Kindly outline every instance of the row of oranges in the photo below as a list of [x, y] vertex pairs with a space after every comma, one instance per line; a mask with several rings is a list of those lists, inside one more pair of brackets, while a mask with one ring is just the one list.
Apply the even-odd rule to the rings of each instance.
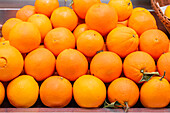
[[[25, 6], [16, 13], [16, 18], [12, 18], [6, 21], [2, 28], [2, 34], [4, 38], [1, 38], [0, 47], [0, 80], [4, 82], [11, 81], [7, 87], [6, 92], [9, 102], [16, 107], [31, 107], [36, 101], [39, 94], [39, 87], [36, 81], [43, 81], [40, 87], [40, 98], [43, 104], [49, 107], [65, 107], [71, 100], [73, 95], [76, 102], [80, 107], [84, 107], [91, 108], [98, 107], [103, 104], [107, 94], [110, 104], [105, 101], [105, 107], [123, 107], [127, 109], [135, 105], [138, 100], [140, 93], [140, 100], [144, 107], [159, 108], [167, 106], [170, 101], [170, 86], [168, 81], [170, 81], [170, 72], [169, 68], [170, 63], [169, 40], [165, 33], [157, 29], [155, 18], [144, 8], [134, 8], [130, 0], [110, 0], [108, 4], [102, 3], [98, 0], [73, 0], [72, 9], [68, 7], [59, 7], [59, 4], [57, 0], [35, 0], [35, 6]], [[0, 86], [0, 103], [2, 103], [5, 93], [5, 91], [2, 84]], [[139, 91], [137, 84], [139, 84], [144, 83]], [[104, 83], [110, 83], [107, 91]], [[68, 81], [75, 81], [72, 89], [72, 84]], [[158, 75], [163, 77], [151, 77], [154, 75]], [[58, 76], [53, 76], [55, 71]], [[124, 75], [127, 77], [119, 77]]]

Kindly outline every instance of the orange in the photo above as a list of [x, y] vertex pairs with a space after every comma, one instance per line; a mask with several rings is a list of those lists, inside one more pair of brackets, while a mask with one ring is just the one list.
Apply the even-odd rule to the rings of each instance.
[[115, 80], [109, 85], [108, 90], [108, 98], [111, 104], [112, 103], [117, 101], [120, 104], [122, 105], [118, 107], [122, 107], [126, 108], [127, 111], [129, 107], [133, 107], [137, 102], [139, 97], [139, 89], [137, 85], [131, 80], [127, 78], [123, 77], [119, 78]]
[[120, 25], [118, 22], [117, 27], [127, 27], [125, 25], [121, 24]]
[[95, 30], [101, 34], [103, 36], [107, 35], [110, 31], [116, 27], [118, 21], [118, 17], [116, 12], [115, 9], [107, 4], [103, 3], [97, 3], [95, 4], [88, 9], [90, 10], [88, 10], [86, 15], [85, 20], [86, 23], [89, 28], [90, 29]]
[[41, 42], [43, 42], [46, 35], [51, 29], [52, 31], [52, 26], [51, 22], [48, 17], [42, 14], [35, 14], [31, 16], [28, 20], [28, 22], [30, 22], [36, 25], [38, 28], [41, 34]]
[[47, 34], [44, 40], [44, 44], [47, 49], [48, 49], [56, 56], [62, 51], [69, 48], [75, 48], [75, 38], [71, 31], [66, 28], [60, 27], [58, 28], [56, 28], [47, 33]]
[[9, 45], [3, 45], [1, 46], [0, 44], [0, 81], [9, 81], [16, 77], [22, 72], [23, 68], [23, 58], [20, 52], [15, 48]]
[[156, 61], [163, 53], [168, 52], [169, 48], [169, 40], [166, 34], [160, 30], [156, 29], [150, 29], [152, 30], [148, 30], [143, 33], [140, 37], [140, 42], [139, 46], [141, 51], [144, 51], [151, 55]]
[[14, 107], [21, 108], [27, 108], [32, 106], [33, 105], [34, 105], [38, 98], [39, 92], [39, 88], [38, 84], [34, 79], [34, 78], [28, 75], [22, 75], [18, 77], [10, 82], [7, 87], [7, 96], [9, 101]]
[[86, 74], [86, 73], [88, 69], [88, 62], [85, 56], [80, 52], [74, 49], [66, 49], [62, 51], [58, 56], [56, 62], [56, 69], [59, 75], [69, 80], [70, 81], [74, 81], [79, 77], [85, 74]]
[[117, 12], [118, 18], [119, 21], [123, 21], [129, 18], [132, 12], [133, 8], [133, 6], [131, 0], [110, 0], [108, 4], [109, 5], [115, 8], [116, 12]]
[[116, 53], [122, 58], [126, 57], [129, 54], [135, 51], [136, 51], [137, 47], [138, 49], [139, 39], [137, 33], [132, 29], [128, 27], [118, 27], [114, 29], [108, 34], [106, 41], [106, 43], [108, 50]]
[[148, 79], [152, 76], [150, 75], [147, 76], [146, 72], [155, 72], [156, 70], [155, 62], [153, 58], [147, 53], [141, 51], [137, 51], [135, 52], [134, 52], [130, 54], [126, 57], [124, 61], [123, 66], [124, 75], [128, 78], [136, 82], [137, 83], [138, 83], [144, 80], [146, 81], [145, 77], [146, 78], [148, 78]]
[[159, 77], [153, 77], [152, 79], [147, 82], [144, 83], [141, 88], [140, 93], [140, 100], [143, 106], [149, 108], [161, 108], [165, 107], [169, 104], [170, 98], [170, 87], [169, 83], [166, 79]]
[[26, 56], [25, 61], [25, 70], [26, 74], [33, 76], [37, 81], [41, 81], [47, 78], [53, 74], [55, 69], [55, 57], [48, 49], [44, 48], [39, 48], [37, 49], [32, 51]]
[[0, 106], [2, 104], [5, 97], [5, 89], [2, 83], [0, 81]]
[[118, 21], [118, 24], [121, 24], [127, 27], [128, 25], [128, 19], [123, 21]]
[[9, 35], [9, 39], [10, 45], [14, 46], [16, 48], [22, 53], [27, 53], [37, 48], [40, 44], [41, 40], [41, 36], [39, 31], [37, 27], [33, 24], [29, 22], [21, 22], [19, 23], [11, 29], [11, 31]]
[[168, 52], [163, 54], [162, 54], [158, 60], [157, 63], [157, 67], [158, 71], [162, 76], [164, 73], [165, 70], [166, 72], [165, 78], [169, 81], [170, 81], [170, 52]]
[[145, 11], [136, 11], [134, 14], [133, 12], [129, 19], [128, 24], [128, 26], [135, 30], [139, 36], [144, 32], [150, 29], [157, 29], [156, 21], [155, 19], [152, 15]]
[[166, 6], [168, 7], [165, 9], [165, 17], [166, 15], [169, 19], [170, 17], [170, 6]]
[[78, 18], [74, 11], [70, 8], [68, 7], [60, 7], [56, 9], [55, 9], [52, 14], [51, 17], [51, 21], [54, 28], [59, 27], [63, 27], [67, 28], [71, 31], [73, 31], [76, 26], [77, 26], [78, 22]]
[[76, 42], [80, 34], [84, 32], [85, 31], [89, 30], [87, 25], [85, 24], [79, 24], [75, 29], [73, 32], [74, 37], [75, 35]]
[[20, 19], [15, 18], [11, 18], [9, 19], [3, 24], [2, 29], [2, 34], [5, 40], [8, 40], [9, 38], [9, 34], [11, 30], [17, 23], [22, 22]]
[[87, 30], [80, 34], [77, 40], [77, 50], [78, 50], [84, 54], [86, 56], [91, 57], [95, 55], [97, 51], [99, 51], [103, 49], [104, 45], [104, 41], [102, 36], [97, 32], [93, 30]]
[[4, 37], [0, 37], [0, 42], [6, 41], [5, 40], [5, 38]]
[[99, 0], [73, 0], [73, 4], [72, 7], [73, 9], [77, 14], [80, 18], [85, 19], [86, 14], [89, 8], [93, 5], [97, 3], [101, 3], [101, 1]]
[[90, 70], [91, 74], [97, 77], [103, 81], [104, 83], [108, 83], [112, 81], [120, 76], [122, 71], [122, 61], [120, 57], [116, 54], [112, 52], [106, 51], [105, 52], [101, 52], [94, 56], [90, 64]]
[[74, 82], [73, 87], [73, 95], [76, 102], [80, 107], [89, 108], [96, 108], [102, 105], [106, 97], [106, 89], [105, 85], [101, 80], [94, 76], [90, 75], [84, 75], [80, 77]]
[[43, 14], [49, 17], [50, 17], [52, 13], [55, 9], [59, 7], [59, 3], [58, 0], [35, 0], [35, 5], [34, 3], [35, 9], [35, 11], [38, 13]]
[[52, 76], [48, 78], [41, 84], [40, 91], [40, 98], [43, 104], [49, 107], [57, 107], [59, 108], [64, 107], [69, 104], [72, 98], [72, 84], [66, 79], [62, 77], [58, 76]]
[[34, 14], [35, 14], [35, 7], [31, 5], [25, 5], [25, 6], [21, 8], [21, 9], [17, 11], [16, 16], [16, 18], [20, 19], [24, 21], [27, 21], [30, 16]]
[[149, 14], [152, 14], [145, 8], [141, 7], [137, 7], [133, 9], [132, 13], [137, 13], [138, 11], [141, 12], [145, 12]]
[[170, 52], [170, 41], [169, 44], [169, 48], [168, 52]]

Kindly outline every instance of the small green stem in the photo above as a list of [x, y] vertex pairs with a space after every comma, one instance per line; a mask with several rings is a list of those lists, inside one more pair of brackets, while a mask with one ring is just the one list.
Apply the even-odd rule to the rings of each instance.
[[143, 72], [143, 74], [148, 75], [160, 75], [159, 72]]
[[162, 80], [165, 76], [166, 71], [164, 71], [164, 74], [160, 79], [161, 82]]
[[72, 0], [70, 4], [69, 5], [70, 8], [73, 4], [74, 3], [73, 0]]
[[128, 106], [128, 102], [124, 102], [125, 104], [125, 108], [124, 106], [125, 110], [125, 113], [127, 113], [127, 112], [130, 107]]

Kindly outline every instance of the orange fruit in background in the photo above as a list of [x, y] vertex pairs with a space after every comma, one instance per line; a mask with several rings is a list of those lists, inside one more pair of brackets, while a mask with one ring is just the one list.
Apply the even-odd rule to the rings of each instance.
[[72, 84], [66, 79], [62, 77], [58, 76], [52, 76], [48, 78], [41, 84], [40, 91], [40, 98], [43, 104], [49, 107], [55, 107], [59, 108], [64, 107], [69, 104], [72, 98]]
[[26, 74], [33, 76], [37, 81], [41, 81], [47, 78], [53, 74], [55, 69], [55, 57], [48, 49], [44, 48], [40, 48], [36, 49], [32, 51], [26, 56], [25, 61], [25, 70]]
[[99, 0], [73, 0], [73, 4], [72, 7], [73, 9], [80, 18], [85, 19], [86, 14], [89, 8], [93, 5], [97, 3], [101, 3], [101, 1]]
[[93, 30], [87, 30], [80, 34], [77, 40], [77, 50], [78, 50], [84, 54], [86, 56], [91, 57], [95, 55], [97, 51], [99, 51], [103, 49], [104, 45], [104, 41], [102, 36], [97, 32]]
[[5, 97], [5, 89], [2, 83], [0, 81], [0, 106], [2, 104]]
[[109, 5], [115, 8], [116, 12], [117, 12], [118, 18], [119, 21], [123, 21], [129, 18], [132, 12], [133, 8], [133, 6], [131, 0], [110, 0], [108, 4]]
[[38, 13], [43, 14], [49, 17], [50, 17], [52, 13], [55, 9], [59, 7], [59, 3], [58, 0], [35, 0], [35, 5], [34, 3], [35, 9], [35, 11]]
[[112, 82], [111, 83], [108, 88], [107, 95], [108, 93], [108, 98], [110, 102], [111, 103], [117, 101], [122, 105], [120, 106], [118, 107], [123, 107], [123, 106], [127, 107], [128, 104], [128, 107], [132, 107], [137, 103], [139, 96], [139, 89], [137, 85], [131, 80], [127, 78], [123, 77], [122, 77], [120, 78], [119, 78], [115, 80]]
[[38, 98], [39, 92], [39, 88], [38, 84], [34, 79], [34, 78], [28, 75], [22, 75], [18, 77], [10, 82], [7, 87], [7, 96], [9, 101], [14, 107], [21, 108], [27, 108], [32, 106], [33, 105], [34, 105]]
[[152, 14], [145, 8], [141, 7], [137, 7], [133, 9], [132, 14], [135, 13], [139, 12], [137, 11], [141, 12], [145, 12], [149, 14]]
[[140, 90], [140, 100], [143, 106], [149, 108], [161, 108], [165, 107], [169, 104], [170, 98], [170, 87], [169, 82], [165, 79], [163, 77], [161, 81], [161, 77], [153, 77], [152, 79], [147, 82], [145, 82], [142, 86]]
[[0, 37], [0, 42], [6, 41], [4, 37]]
[[85, 24], [79, 24], [75, 29], [73, 32], [74, 37], [75, 35], [76, 42], [80, 34], [84, 32], [85, 31], [89, 30], [87, 25]]
[[73, 95], [76, 102], [80, 107], [89, 108], [96, 108], [102, 105], [106, 97], [106, 89], [105, 85], [101, 80], [94, 76], [90, 75], [84, 75], [80, 77], [74, 82], [73, 87]]
[[119, 24], [126, 26], [127, 28], [128, 24], [128, 19], [123, 21], [118, 21], [118, 22], [117, 26], [118, 24], [121, 25]]
[[116, 53], [122, 58], [126, 57], [129, 54], [135, 51], [136, 51], [137, 47], [138, 49], [139, 39], [137, 33], [132, 29], [128, 27], [118, 27], [114, 29], [108, 34], [106, 41], [106, 43], [108, 50]]
[[136, 11], [134, 14], [133, 12], [129, 19], [128, 24], [128, 26], [136, 31], [139, 36], [144, 32], [150, 29], [157, 29], [157, 26], [156, 21], [153, 15], [150, 14], [146, 11]]
[[75, 38], [71, 31], [69, 29], [62, 27], [58, 28], [56, 28], [47, 33], [47, 34], [44, 40], [44, 44], [47, 49], [48, 49], [56, 56], [62, 51], [69, 48], [75, 48]]
[[147, 52], [149, 54], [156, 60], [160, 57], [163, 53], [168, 52], [169, 46], [169, 40], [166, 34], [160, 30], [156, 29], [150, 29], [152, 30], [148, 30], [143, 33], [140, 37], [140, 42], [139, 46], [141, 51]]
[[125, 25], [121, 24], [117, 24], [117, 27], [127, 27]]
[[10, 45], [10, 44], [8, 40], [4, 41], [1, 42], [0, 40], [0, 46], [3, 45]]
[[40, 32], [37, 27], [33, 24], [29, 22], [21, 22], [19, 23], [11, 29], [11, 31], [9, 35], [9, 39], [10, 45], [14, 46], [16, 48], [22, 53], [27, 53], [37, 48], [40, 44], [41, 40], [41, 36]]
[[20, 52], [15, 48], [9, 45], [3, 45], [1, 46], [0, 44], [0, 81], [9, 81], [16, 77], [22, 72], [23, 68], [23, 58]]
[[104, 83], [108, 83], [112, 81], [120, 76], [122, 71], [122, 61], [120, 57], [116, 54], [112, 52], [106, 51], [105, 52], [101, 52], [95, 55], [92, 60], [90, 64], [90, 70], [91, 74], [97, 77], [103, 81]]
[[101, 34], [103, 36], [107, 35], [110, 31], [116, 27], [118, 21], [118, 17], [116, 12], [115, 9], [107, 4], [103, 3], [97, 3], [95, 4], [88, 9], [90, 10], [88, 10], [86, 15], [85, 20], [86, 23], [89, 28], [90, 29], [95, 30]]
[[170, 80], [170, 68], [169, 70], [170, 64], [170, 52], [168, 52], [163, 54], [162, 54], [158, 60], [157, 63], [157, 67], [158, 71], [160, 74], [161, 75], [165, 74], [164, 73], [165, 70], [166, 72], [165, 77], [169, 82]]
[[41, 42], [43, 42], [46, 35], [51, 29], [52, 31], [52, 26], [51, 22], [48, 17], [42, 14], [35, 14], [31, 16], [28, 20], [28, 22], [30, 22], [36, 25], [38, 28], [41, 34]]
[[78, 18], [76, 14], [71, 8], [67, 7], [60, 7], [56, 9], [55, 9], [52, 14], [51, 17], [51, 21], [54, 28], [59, 27], [63, 27], [67, 28], [71, 31], [72, 31], [74, 30], [78, 23]]
[[136, 83], [140, 83], [139, 82], [142, 78], [144, 76], [143, 72], [155, 72], [156, 70], [155, 62], [154, 60], [148, 53], [140, 51], [135, 51], [137, 52], [134, 52], [128, 55], [125, 59], [123, 63], [123, 67], [124, 75], [128, 78], [136, 82]]
[[88, 62], [85, 56], [80, 52], [74, 49], [66, 49], [62, 51], [58, 56], [56, 62], [56, 69], [59, 75], [69, 80], [70, 81], [74, 81], [79, 77], [85, 74], [86, 74], [86, 73], [88, 69]]
[[22, 22], [22, 20], [15, 18], [11, 18], [9, 19], [3, 24], [2, 29], [2, 34], [5, 40], [8, 40], [9, 38], [9, 34], [11, 30], [17, 23]]
[[16, 16], [16, 18], [20, 19], [24, 21], [27, 21], [30, 16], [34, 14], [35, 14], [35, 7], [31, 5], [25, 5], [25, 6], [21, 8], [21, 9], [17, 11]]

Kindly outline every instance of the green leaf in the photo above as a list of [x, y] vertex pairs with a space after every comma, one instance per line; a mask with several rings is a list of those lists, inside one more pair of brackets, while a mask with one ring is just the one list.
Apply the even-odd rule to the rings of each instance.
[[122, 105], [117, 101], [113, 102], [109, 104], [105, 99], [104, 108], [119, 108], [116, 106]]

